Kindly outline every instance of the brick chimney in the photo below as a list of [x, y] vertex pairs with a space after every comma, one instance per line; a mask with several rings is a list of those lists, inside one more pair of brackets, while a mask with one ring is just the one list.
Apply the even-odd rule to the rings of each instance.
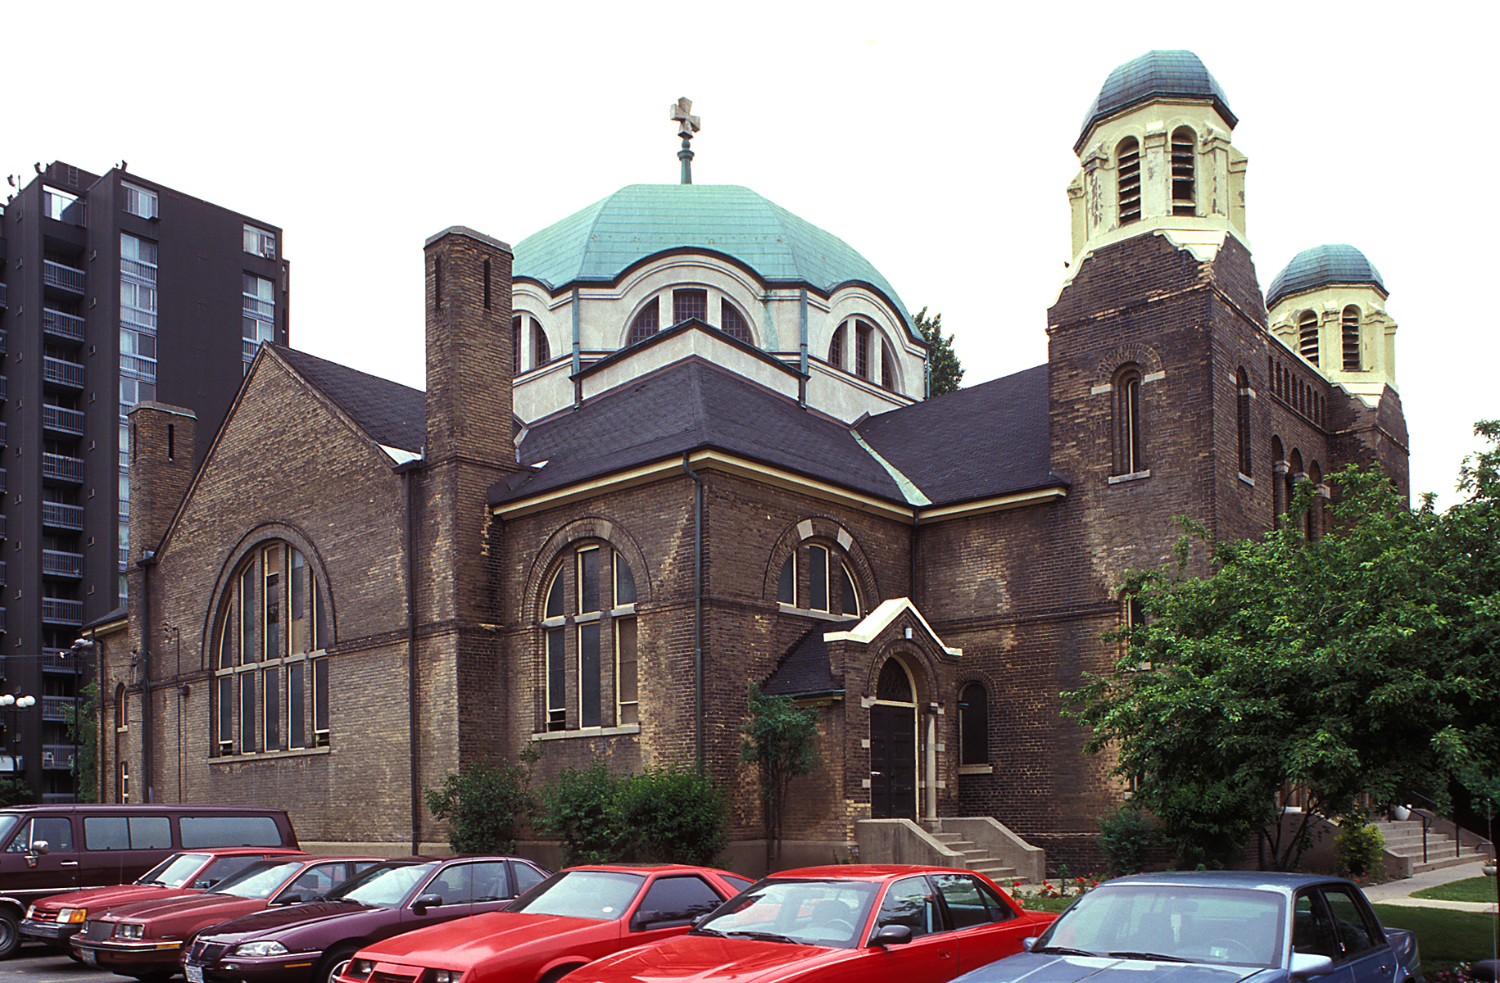
[[192, 410], [153, 402], [144, 402], [137, 405], [128, 415], [130, 438], [129, 476], [130, 490], [130, 561], [140, 560], [145, 551], [156, 550], [185, 495], [193, 477], [196, 417]]

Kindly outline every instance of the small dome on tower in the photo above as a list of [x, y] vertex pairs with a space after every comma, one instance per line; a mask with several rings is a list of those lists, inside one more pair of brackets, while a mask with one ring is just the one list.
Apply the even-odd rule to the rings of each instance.
[[1367, 284], [1375, 287], [1384, 295], [1389, 295], [1379, 272], [1360, 250], [1346, 244], [1326, 244], [1300, 251], [1273, 280], [1266, 297], [1267, 308], [1273, 308], [1283, 299], [1288, 296], [1334, 284]]
[[1153, 50], [1116, 67], [1109, 75], [1086, 115], [1075, 150], [1082, 145], [1092, 127], [1102, 120], [1120, 111], [1155, 98], [1167, 97], [1208, 98], [1232, 130], [1238, 120], [1229, 108], [1224, 90], [1195, 53], [1185, 50]]

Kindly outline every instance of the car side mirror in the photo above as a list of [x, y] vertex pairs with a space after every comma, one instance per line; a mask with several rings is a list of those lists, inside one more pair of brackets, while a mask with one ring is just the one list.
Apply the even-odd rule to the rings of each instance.
[[412, 905], [414, 911], [418, 914], [425, 914], [426, 910], [431, 907], [439, 907], [443, 905], [443, 898], [437, 894], [425, 894], [417, 898]]
[[302, 894], [295, 892], [291, 892], [283, 895], [278, 898], [276, 903], [280, 905], [290, 905], [303, 903], [304, 899]]
[[1294, 981], [1322, 975], [1332, 972], [1335, 966], [1331, 957], [1311, 953], [1293, 952], [1290, 963], [1290, 973]]
[[871, 940], [871, 944], [880, 946], [906, 944], [912, 941], [911, 927], [903, 925], [888, 925], [878, 929]]
[[1027, 937], [1022, 940], [1021, 945], [1021, 951], [1026, 952], [1030, 952], [1033, 947], [1037, 942], [1039, 937]]
[[50, 847], [48, 841], [44, 840], [35, 840], [31, 842], [30, 852], [40, 855], [47, 855], [50, 851]]

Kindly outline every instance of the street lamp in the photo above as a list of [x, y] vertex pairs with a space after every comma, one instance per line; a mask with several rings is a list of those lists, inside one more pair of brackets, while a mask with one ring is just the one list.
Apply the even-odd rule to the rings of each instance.
[[[0, 698], [0, 708], [9, 712], [13, 726], [16, 711], [27, 709], [36, 704], [36, 697], [29, 695], [2, 694]], [[8, 724], [6, 732], [6, 742], [11, 768], [11, 775], [15, 775], [20, 771], [14, 746], [19, 735], [11, 733], [14, 727]]]

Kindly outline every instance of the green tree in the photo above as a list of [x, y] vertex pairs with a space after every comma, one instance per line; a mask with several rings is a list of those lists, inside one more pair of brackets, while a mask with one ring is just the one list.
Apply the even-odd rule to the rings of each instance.
[[714, 862], [729, 842], [727, 810], [723, 794], [706, 775], [676, 766], [646, 768], [641, 774], [615, 777], [601, 759], [580, 768], [565, 767], [554, 781], [541, 789], [542, 808], [537, 827], [561, 836], [567, 864], [610, 862], [649, 861], [706, 865]]
[[566, 865], [621, 861], [627, 833], [621, 808], [623, 785], [609, 770], [603, 761], [597, 759], [582, 768], [565, 767], [553, 781], [540, 789], [541, 809], [538, 828], [561, 836]]
[[0, 780], [0, 806], [29, 804], [35, 801], [34, 794], [24, 780], [18, 779], [5, 778]]
[[487, 757], [464, 767], [457, 774], [448, 773], [439, 788], [424, 788], [428, 808], [435, 818], [450, 823], [448, 842], [454, 853], [509, 853], [514, 851], [517, 833], [536, 806], [530, 788], [531, 770], [540, 753], [528, 747], [519, 764], [506, 761], [493, 762]]
[[811, 707], [798, 707], [789, 697], [764, 695], [753, 682], [749, 690], [748, 715], [741, 727], [740, 762], [758, 766], [762, 782], [762, 792], [767, 804], [767, 860], [769, 869], [776, 869], [785, 806], [790, 783], [793, 778], [809, 774], [821, 765], [817, 745], [817, 710]]
[[[1116, 772], [1137, 782], [1133, 802], [1156, 816], [1167, 839], [1188, 863], [1223, 863], [1256, 834], [1265, 835], [1275, 867], [1290, 867], [1309, 843], [1309, 819], [1356, 816], [1363, 793], [1378, 804], [1405, 801], [1413, 791], [1445, 804], [1450, 778], [1484, 793], [1483, 776], [1500, 775], [1500, 746], [1493, 721], [1500, 683], [1500, 455], [1494, 447], [1466, 463], [1460, 481], [1469, 498], [1443, 515], [1433, 511], [1430, 496], [1418, 510], [1407, 508], [1380, 474], [1346, 470], [1333, 479], [1340, 492], [1326, 536], [1311, 542], [1303, 538], [1301, 515], [1315, 500], [1305, 482], [1280, 528], [1255, 541], [1211, 542], [1202, 528], [1188, 522], [1177, 568], [1131, 574], [1123, 589], [1137, 596], [1147, 619], [1117, 635], [1125, 650], [1109, 675], [1088, 677], [1080, 689], [1065, 694], [1079, 723], [1091, 728], [1086, 749], [1116, 755]], [[1286, 782], [1303, 787], [1309, 809], [1283, 833], [1276, 795]], [[1189, 577], [1183, 572], [1192, 540], [1208, 544], [1215, 566], [1211, 576]], [[1476, 428], [1493, 442], [1500, 436], [1500, 423]]]
[[78, 749], [72, 765], [78, 788], [78, 802], [97, 802], [98, 782], [97, 764], [98, 758], [97, 736], [98, 728], [98, 696], [99, 690], [97, 680], [92, 680], [82, 688], [77, 714], [66, 722], [68, 738]]
[[928, 399], [956, 391], [960, 388], [964, 370], [952, 346], [953, 335], [942, 336], [942, 317], [940, 313], [928, 318], [926, 306], [914, 318], [914, 324], [928, 346]]

